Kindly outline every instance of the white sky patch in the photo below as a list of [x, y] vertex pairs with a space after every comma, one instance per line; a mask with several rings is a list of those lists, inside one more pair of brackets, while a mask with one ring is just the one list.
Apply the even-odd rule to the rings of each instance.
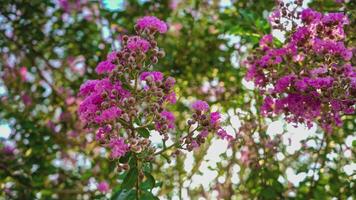
[[316, 125], [315, 125], [310, 129], [303, 125], [298, 125], [298, 127], [295, 127], [291, 124], [287, 124], [287, 134], [286, 132], [283, 136], [283, 144], [287, 146], [286, 151], [288, 152], [286, 153], [292, 154], [299, 150], [302, 146], [301, 141], [306, 139], [307, 138], [312, 136], [315, 135], [316, 129]]
[[356, 173], [356, 163], [350, 163], [352, 164], [345, 165], [343, 168], [343, 169], [348, 176], [352, 176], [351, 175]]
[[250, 90], [254, 90], [255, 86], [254, 82], [252, 81], [247, 81], [244, 77], [242, 80], [242, 85], [246, 88]]
[[0, 127], [0, 138], [8, 139], [11, 133], [11, 130], [9, 125], [7, 124], [1, 124]]
[[274, 137], [279, 134], [283, 133], [284, 130], [283, 125], [284, 125], [282, 121], [278, 120], [280, 121], [275, 121], [271, 123], [270, 124], [267, 129], [267, 135], [271, 135], [269, 136]]
[[291, 168], [287, 168], [286, 172], [287, 180], [293, 184], [294, 186], [298, 187], [300, 182], [304, 180], [307, 176], [308, 175], [304, 172], [300, 172], [302, 173], [296, 174], [295, 171]]

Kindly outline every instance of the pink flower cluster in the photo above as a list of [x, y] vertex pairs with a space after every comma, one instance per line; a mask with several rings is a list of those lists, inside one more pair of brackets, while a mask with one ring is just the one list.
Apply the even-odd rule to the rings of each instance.
[[[139, 35], [122, 37], [122, 49], [109, 54], [105, 60], [99, 63], [96, 69], [96, 73], [105, 77], [98, 80], [89, 80], [82, 84], [80, 88], [79, 95], [83, 99], [79, 106], [78, 113], [81, 120], [89, 127], [93, 127], [97, 128], [96, 139], [111, 150], [111, 158], [119, 158], [125, 155], [129, 150], [138, 153], [149, 148], [150, 142], [139, 133], [139, 129], [145, 128], [153, 123], [156, 130], [162, 135], [164, 140], [168, 139], [168, 132], [174, 128], [175, 116], [167, 110], [166, 105], [176, 101], [176, 96], [173, 90], [175, 82], [174, 78], [170, 77], [164, 77], [163, 73], [156, 71], [148, 71], [152, 66], [158, 62], [158, 58], [163, 58], [164, 52], [158, 47], [154, 36], [156, 32], [138, 32]], [[145, 29], [156, 30], [161, 33], [165, 32], [167, 27], [165, 23], [154, 17], [145, 17], [138, 20], [136, 26]]]
[[[197, 100], [192, 103], [191, 107], [195, 112], [192, 117], [192, 119], [188, 120], [188, 125], [191, 126], [196, 125], [196, 128], [185, 137], [184, 144], [186, 144], [187, 150], [192, 150], [198, 147], [205, 142], [205, 138], [207, 137], [210, 132], [217, 134], [219, 138], [224, 139], [230, 142], [235, 138], [230, 135], [222, 128], [220, 123], [221, 115], [219, 112], [210, 112], [210, 108], [207, 102], [201, 100]], [[198, 135], [194, 136], [194, 131], [199, 131]]]
[[[327, 133], [331, 131], [333, 125], [342, 125], [342, 115], [347, 114], [351, 114], [355, 112], [356, 82], [356, 68], [350, 64], [350, 60], [352, 57], [352, 49], [346, 47], [345, 40], [344, 26], [348, 24], [348, 19], [343, 13], [330, 13], [324, 15], [311, 9], [306, 9], [301, 12], [300, 17], [302, 24], [290, 33], [285, 43], [282, 47], [276, 47], [273, 43], [273, 37], [269, 35], [264, 36], [260, 42], [260, 46], [254, 54], [247, 60], [248, 66], [248, 70], [246, 78], [254, 81], [258, 88], [264, 95], [264, 102], [261, 109], [262, 113], [266, 115], [275, 114], [284, 114], [287, 121], [298, 123], [305, 123], [311, 128], [312, 122], [317, 121]], [[272, 18], [278, 23], [275, 13]]]
[[100, 182], [97, 186], [98, 191], [102, 193], [106, 193], [110, 190], [110, 186], [109, 185], [106, 181], [101, 181], [103, 182]]
[[122, 115], [122, 110], [118, 107], [124, 105], [124, 100], [130, 97], [130, 92], [122, 88], [120, 82], [113, 83], [107, 78], [100, 80], [89, 80], [84, 83], [80, 88], [79, 95], [85, 98], [81, 103], [78, 110], [80, 119], [86, 123], [94, 123], [100, 125], [112, 122]]
[[166, 33], [168, 28], [166, 23], [153, 16], [146, 16], [138, 20], [137, 21], [136, 25], [137, 29], [138, 29], [142, 31], [144, 30], [157, 31], [160, 33]]

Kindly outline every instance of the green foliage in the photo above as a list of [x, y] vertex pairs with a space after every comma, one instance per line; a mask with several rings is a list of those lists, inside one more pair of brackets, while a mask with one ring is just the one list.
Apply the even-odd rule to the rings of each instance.
[[[326, 136], [318, 130], [317, 135], [303, 140], [301, 149], [291, 154], [280, 140], [275, 150], [268, 149], [264, 142], [268, 141], [267, 128], [272, 119], [259, 117], [260, 101], [252, 90], [246, 88], [242, 83], [245, 72], [244, 60], [247, 54], [254, 49], [262, 36], [272, 31], [267, 19], [268, 12], [273, 9], [275, 0], [260, 1], [244, 0], [233, 1], [232, 6], [221, 8], [218, 1], [185, 0], [178, 4], [177, 8], [170, 8], [171, 1], [166, 0], [150, 1], [125, 0], [125, 10], [108, 11], [96, 1], [89, 1], [85, 8], [91, 15], [85, 17], [83, 9], [66, 12], [54, 1], [30, 0], [2, 0], [0, 7], [0, 92], [0, 122], [11, 126], [12, 133], [9, 140], [16, 141], [16, 151], [13, 157], [0, 152], [0, 199], [111, 199], [116, 200], [133, 199], [184, 198], [185, 193], [192, 199], [200, 198], [213, 199], [212, 194], [217, 190], [222, 199], [323, 199], [356, 197], [355, 188], [355, 174], [347, 175], [342, 167], [355, 163], [356, 143], [354, 139], [351, 147], [345, 148], [345, 139], [355, 135], [356, 125], [355, 115], [345, 116], [343, 127], [337, 129], [332, 135]], [[119, 47], [111, 41], [124, 34], [128, 34], [136, 19], [146, 14], [156, 16], [170, 23], [171, 30], [159, 41], [166, 53], [166, 58], [156, 69], [177, 78], [176, 91], [182, 102], [172, 106], [177, 120], [177, 137], [173, 136], [173, 143], [184, 130], [188, 108], [185, 102], [194, 98], [207, 100], [212, 105], [220, 106], [230, 120], [232, 113], [239, 116], [242, 130], [234, 129], [240, 135], [241, 141], [219, 156], [223, 160], [208, 168], [217, 177], [209, 183], [209, 189], [200, 186], [192, 187], [191, 181], [196, 180], [208, 159], [205, 155], [214, 142], [210, 137], [201, 148], [190, 155], [173, 156], [174, 149], [168, 150], [151, 162], [141, 162], [138, 154], [127, 154], [117, 162], [109, 160], [106, 152], [93, 142], [95, 135], [80, 123], [77, 114], [77, 102], [70, 102], [71, 97], [78, 100], [76, 95], [82, 82], [96, 78], [95, 67], [112, 50]], [[334, 0], [314, 0], [308, 5], [322, 12], [346, 12], [351, 20], [347, 30], [349, 47], [356, 46], [356, 4], [353, 0], [346, 4], [336, 4]], [[315, 180], [309, 176], [296, 185], [288, 182], [286, 172], [289, 167], [297, 174], [314, 172], [319, 178]], [[111, 189], [110, 194], [106, 195], [88, 187], [93, 182], [107, 181]], [[225, 91], [211, 98], [214, 87], [205, 92], [201, 89], [203, 83], [215, 82]], [[153, 132], [154, 126], [137, 129], [142, 137], [149, 138]], [[241, 158], [241, 149], [250, 148], [250, 163], [244, 163]], [[30, 75], [30, 81], [23, 81], [19, 71], [23, 65]], [[126, 172], [117, 172], [117, 166], [128, 161], [131, 168]], [[191, 170], [186, 170], [186, 160], [193, 160]], [[31, 98], [31, 103], [25, 105], [24, 96]], [[237, 38], [237, 45], [229, 40], [233, 35]], [[313, 147], [304, 147], [308, 143], [316, 143]], [[323, 168], [313, 167], [317, 161]], [[233, 55], [237, 58], [237, 62], [231, 62]], [[76, 70], [77, 66], [83, 66], [82, 71]], [[351, 64], [356, 65], [355, 55]], [[232, 177], [238, 177], [238, 181], [232, 181]], [[283, 44], [276, 39], [279, 47]], [[167, 145], [159, 143], [157, 147]], [[4, 146], [1, 140], [0, 149]], [[336, 153], [336, 157], [329, 156]]]

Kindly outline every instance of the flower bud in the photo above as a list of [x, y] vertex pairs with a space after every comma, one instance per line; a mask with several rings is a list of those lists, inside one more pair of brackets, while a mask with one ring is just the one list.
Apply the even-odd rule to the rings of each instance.
[[143, 149], [139, 146], [131, 146], [131, 150], [136, 153], [140, 153], [142, 150]]
[[130, 120], [128, 115], [129, 114], [126, 113], [122, 114], [122, 119], [126, 121], [127, 122]]
[[158, 57], [161, 58], [165, 57], [165, 52], [163, 51], [159, 51], [157, 54]]
[[192, 125], [195, 124], [195, 121], [193, 120], [188, 120], [188, 122], [187, 122], [190, 127]]
[[101, 105], [102, 108], [105, 109], [109, 107], [109, 103], [107, 102], [102, 102]]
[[157, 47], [157, 42], [155, 41], [151, 41], [151, 47], [153, 48]]
[[106, 98], [108, 95], [109, 94], [105, 91], [101, 93], [101, 97], [104, 98]]
[[158, 62], [158, 58], [156, 56], [152, 56], [154, 57], [151, 57], [151, 61], [153, 64], [157, 64]]
[[111, 95], [116, 96], [118, 95], [118, 91], [115, 89], [114, 89], [111, 91]]
[[124, 35], [123, 34], [122, 39], [125, 43], [127, 41], [129, 37], [127, 35]]
[[132, 105], [135, 104], [136, 101], [134, 97], [130, 97], [128, 100], [128, 104]]
[[202, 125], [204, 126], [208, 126], [210, 123], [211, 122], [207, 119], [206, 119], [202, 121]]
[[126, 163], [122, 165], [122, 169], [126, 171], [128, 171], [130, 168], [130, 166]]

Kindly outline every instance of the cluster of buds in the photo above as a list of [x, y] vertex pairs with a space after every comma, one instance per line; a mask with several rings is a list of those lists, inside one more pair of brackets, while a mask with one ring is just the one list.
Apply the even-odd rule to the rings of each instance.
[[[110, 158], [118, 160], [117, 170], [121, 172], [127, 170], [136, 163], [135, 170], [139, 163], [151, 162], [155, 156], [168, 149], [168, 148], [157, 151], [148, 138], [152, 130], [156, 130], [161, 136], [164, 143], [169, 139], [169, 133], [175, 129], [175, 116], [169, 111], [168, 105], [176, 103], [176, 95], [174, 91], [175, 79], [171, 77], [165, 77], [163, 73], [158, 71], [152, 71], [154, 66], [165, 54], [163, 50], [158, 47], [155, 39], [156, 33], [163, 33], [167, 31], [167, 24], [154, 17], [143, 17], [137, 21], [135, 28], [137, 36], [122, 36], [122, 49], [109, 54], [106, 60], [100, 62], [96, 68], [96, 73], [105, 77], [99, 80], [90, 80], [81, 85], [79, 95], [84, 99], [80, 104], [78, 112], [81, 120], [85, 123], [87, 127], [96, 128], [96, 139], [103, 146], [110, 149]], [[196, 101], [192, 106], [194, 113], [192, 118], [189, 122], [189, 131], [187, 136], [181, 138], [174, 146], [179, 148], [173, 154], [177, 156], [182, 149], [192, 150], [205, 142], [205, 137], [211, 132], [216, 133], [221, 139], [233, 140], [220, 125], [220, 114], [216, 112], [210, 113], [208, 103], [201, 101]], [[138, 169], [140, 179], [144, 179], [142, 169]], [[197, 126], [194, 130], [190, 130], [193, 126]]]
[[195, 112], [193, 113], [192, 118], [188, 120], [188, 124], [189, 130], [188, 134], [182, 139], [183, 143], [188, 151], [191, 151], [196, 148], [205, 143], [206, 137], [211, 133], [215, 133], [222, 139], [224, 139], [230, 142], [233, 140], [233, 137], [230, 135], [221, 127], [220, 122], [221, 116], [219, 112], [210, 112], [209, 106], [207, 102], [198, 100], [192, 104], [192, 108]]
[[[125, 155], [129, 152], [140, 154], [153, 151], [150, 140], [147, 139], [149, 132], [148, 127], [153, 124], [156, 130], [160, 132], [164, 139], [168, 140], [168, 131], [174, 129], [174, 115], [166, 108], [168, 104], [175, 103], [176, 99], [173, 89], [175, 82], [174, 78], [170, 77], [164, 77], [163, 73], [152, 71], [153, 65], [157, 63], [159, 58], [163, 58], [165, 55], [164, 51], [159, 48], [155, 39], [156, 33], [163, 33], [167, 31], [167, 25], [160, 20], [154, 17], [144, 17], [137, 21], [136, 29], [137, 35], [133, 36], [122, 36], [122, 49], [109, 54], [106, 60], [100, 62], [96, 68], [97, 73], [105, 77], [100, 80], [90, 80], [86, 82], [81, 86], [79, 94], [83, 99], [78, 110], [80, 118], [88, 127], [98, 128], [96, 134], [96, 139], [104, 146], [108, 147], [111, 151], [110, 157], [114, 159], [119, 158]], [[127, 169], [125, 163], [119, 165], [118, 169], [123, 170]], [[146, 135], [142, 135], [139, 130], [144, 130]]]

